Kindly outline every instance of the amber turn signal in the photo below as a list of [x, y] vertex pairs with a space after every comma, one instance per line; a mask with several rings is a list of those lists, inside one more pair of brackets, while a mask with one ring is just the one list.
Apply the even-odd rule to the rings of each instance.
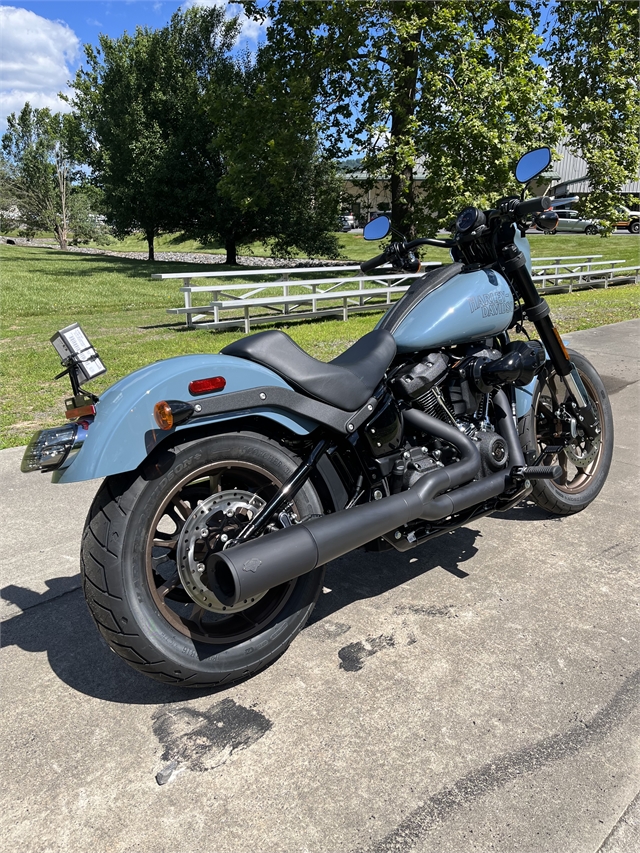
[[570, 356], [557, 328], [553, 325], [553, 332], [558, 342], [567, 361], [570, 361]]
[[66, 418], [70, 420], [74, 420], [81, 417], [85, 417], [95, 415], [96, 410], [94, 405], [88, 405], [86, 406], [79, 407], [72, 409], [67, 409], [65, 414]]
[[174, 424], [173, 413], [170, 405], [165, 401], [159, 401], [154, 407], [154, 419], [161, 430], [170, 430]]
[[177, 400], [159, 401], [154, 408], [154, 418], [161, 430], [169, 430], [187, 421], [193, 415], [195, 410], [193, 406], [189, 403]]

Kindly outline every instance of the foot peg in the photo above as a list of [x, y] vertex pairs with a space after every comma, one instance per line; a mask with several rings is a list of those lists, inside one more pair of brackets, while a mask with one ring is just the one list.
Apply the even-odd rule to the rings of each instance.
[[561, 465], [552, 465], [550, 466], [531, 466], [517, 467], [512, 470], [511, 474], [514, 480], [522, 481], [527, 480], [549, 479], [554, 480], [561, 476], [562, 470]]

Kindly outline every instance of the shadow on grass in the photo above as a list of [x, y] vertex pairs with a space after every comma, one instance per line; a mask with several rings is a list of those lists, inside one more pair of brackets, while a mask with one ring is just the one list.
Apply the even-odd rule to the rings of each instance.
[[[305, 317], [295, 320], [295, 315], [288, 315], [287, 319], [279, 320], [270, 318], [258, 323], [256, 318], [251, 318], [252, 323], [256, 323], [247, 334], [252, 335], [259, 331], [275, 329], [287, 332], [309, 326], [313, 328], [329, 322], [337, 322], [336, 313], [329, 314], [314, 317]], [[194, 327], [187, 327], [185, 322], [181, 323], [172, 323], [138, 326], [141, 330], [167, 329], [179, 332], [192, 332], [203, 331], [215, 334], [237, 333], [238, 338], [247, 336], [244, 332], [244, 318], [240, 317], [237, 325], [218, 328], [207, 328], [198, 324]], [[358, 318], [372, 319], [383, 314], [383, 309], [357, 313]], [[388, 306], [384, 304], [384, 311]]]

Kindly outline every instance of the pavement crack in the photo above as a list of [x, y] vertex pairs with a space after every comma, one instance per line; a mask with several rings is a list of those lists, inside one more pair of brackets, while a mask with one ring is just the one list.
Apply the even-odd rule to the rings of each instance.
[[640, 807], [640, 793], [639, 791], [615, 823], [611, 830], [601, 844], [596, 853], [612, 853], [620, 849], [617, 842], [623, 826], [634, 822], [629, 819], [634, 811]]
[[572, 757], [585, 748], [601, 743], [612, 731], [626, 719], [633, 710], [637, 701], [640, 684], [640, 670], [636, 670], [623, 684], [608, 703], [587, 722], [573, 727], [562, 733], [549, 736], [522, 750], [500, 756], [464, 776], [449, 787], [424, 798], [423, 804], [414, 810], [388, 834], [368, 847], [359, 849], [353, 853], [388, 853], [392, 851], [407, 851], [414, 847], [431, 828], [443, 822], [460, 807], [501, 788], [507, 783], [522, 778], [523, 774], [535, 772], [552, 763]]

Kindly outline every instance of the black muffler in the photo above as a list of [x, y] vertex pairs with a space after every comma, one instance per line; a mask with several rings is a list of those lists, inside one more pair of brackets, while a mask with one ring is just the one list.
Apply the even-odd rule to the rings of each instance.
[[460, 455], [460, 462], [427, 473], [408, 490], [370, 503], [289, 527], [211, 555], [206, 563], [210, 588], [224, 605], [233, 606], [251, 599], [273, 587], [289, 581], [349, 552], [415, 519], [439, 520], [502, 493], [511, 483], [509, 471], [513, 465], [522, 466], [524, 461], [507, 398], [503, 391], [498, 391], [493, 398], [499, 431], [509, 447], [510, 463], [508, 468], [496, 474], [471, 482], [480, 470], [480, 455], [474, 443], [454, 426], [440, 421], [414, 409], [404, 412], [405, 420], [420, 430], [454, 444]]

